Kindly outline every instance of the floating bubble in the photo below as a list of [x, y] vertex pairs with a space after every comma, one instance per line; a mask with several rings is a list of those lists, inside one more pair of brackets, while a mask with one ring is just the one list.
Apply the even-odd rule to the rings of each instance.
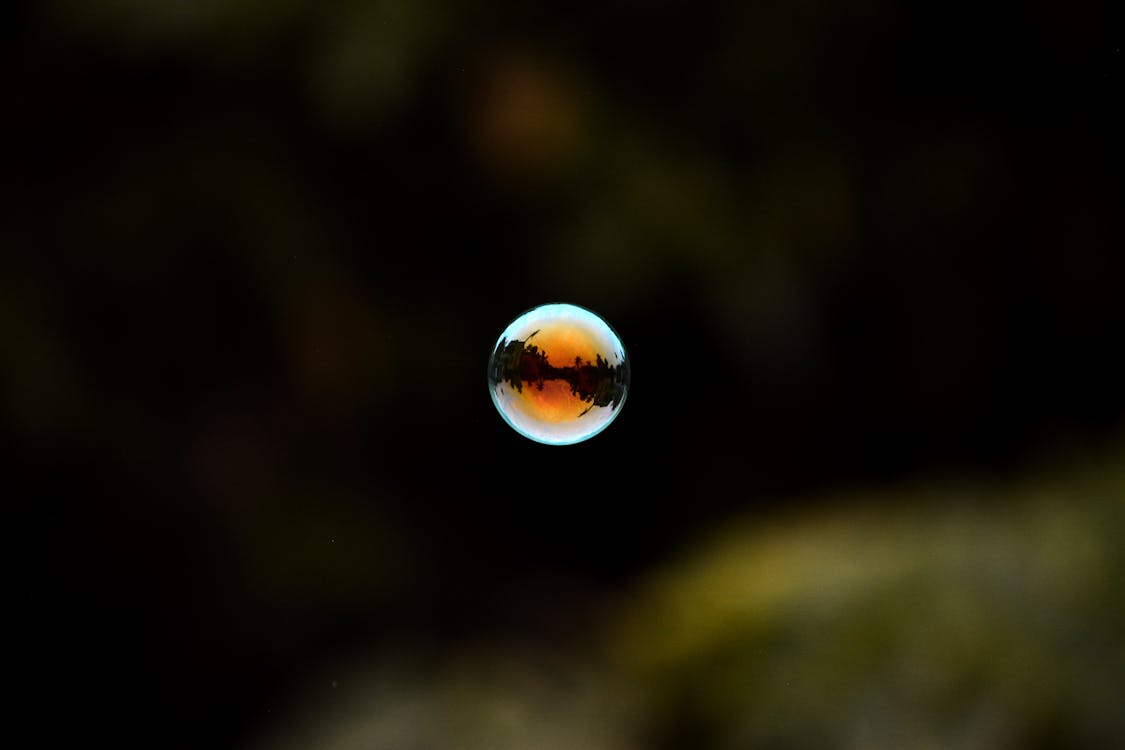
[[629, 363], [621, 340], [607, 323], [589, 310], [570, 304], [549, 304], [534, 308], [515, 319], [502, 333], [489, 360], [488, 381], [492, 399], [504, 420], [522, 435], [544, 444], [563, 445], [584, 441], [604, 429], [618, 414], [626, 396], [630, 380]]

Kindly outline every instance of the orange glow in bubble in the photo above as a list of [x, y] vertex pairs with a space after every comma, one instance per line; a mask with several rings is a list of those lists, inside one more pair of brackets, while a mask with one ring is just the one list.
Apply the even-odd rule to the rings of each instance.
[[494, 402], [503, 418], [517, 431], [535, 441], [548, 444], [569, 444], [583, 441], [601, 431], [615, 418], [623, 403], [629, 386], [629, 364], [620, 338], [600, 317], [583, 308], [566, 304], [553, 304], [534, 308], [513, 321], [500, 336], [489, 363], [489, 388]]

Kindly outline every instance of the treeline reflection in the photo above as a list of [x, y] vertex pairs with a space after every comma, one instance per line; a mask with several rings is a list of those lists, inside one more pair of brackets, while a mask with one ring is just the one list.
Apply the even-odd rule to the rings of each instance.
[[617, 408], [624, 398], [629, 378], [628, 363], [613, 365], [598, 352], [593, 363], [576, 356], [572, 365], [556, 366], [550, 363], [547, 353], [536, 345], [527, 343], [539, 332], [535, 331], [525, 340], [501, 340], [494, 355], [490, 380], [494, 383], [505, 382], [522, 394], [524, 386], [542, 391], [546, 382], [554, 380], [565, 381], [570, 387], [571, 394], [589, 405], [579, 416], [586, 414], [593, 406]]

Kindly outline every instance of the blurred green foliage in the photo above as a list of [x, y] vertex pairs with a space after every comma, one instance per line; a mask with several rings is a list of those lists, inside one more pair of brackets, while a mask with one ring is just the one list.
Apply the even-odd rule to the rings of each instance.
[[264, 747], [639, 748], [643, 747], [972, 748], [1114, 747], [1125, 740], [1125, 726], [1118, 711], [1125, 646], [1125, 464], [1119, 453], [1057, 471], [1040, 470], [1018, 480], [850, 492], [812, 500], [811, 509], [782, 514], [764, 523], [755, 518], [732, 519], [696, 539], [683, 553], [606, 606], [591, 628], [566, 649], [546, 642], [468, 640], [441, 659], [405, 647], [336, 664], [298, 704], [305, 712], [294, 726], [281, 721]]
[[1050, 476], [1037, 472], [1015, 484], [932, 486], [888, 492], [856, 492], [818, 500], [831, 508], [762, 524], [750, 519], [732, 523], [680, 564], [657, 576], [630, 607], [627, 625], [614, 633], [617, 650], [653, 697], [651, 708], [657, 726], [700, 733], [713, 747], [1111, 747], [1123, 740], [1125, 728], [1112, 708], [1119, 698], [1114, 676], [1125, 666], [1125, 503], [1125, 463], [1115, 459]]

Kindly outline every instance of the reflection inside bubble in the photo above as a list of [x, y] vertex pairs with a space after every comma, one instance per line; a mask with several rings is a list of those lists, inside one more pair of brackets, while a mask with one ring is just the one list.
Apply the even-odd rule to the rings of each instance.
[[534, 441], [550, 444], [570, 444], [586, 440], [604, 429], [619, 413], [629, 386], [629, 363], [621, 340], [607, 323], [589, 310], [571, 304], [550, 304], [535, 308], [518, 317], [502, 333], [489, 361], [488, 377], [491, 396], [501, 415], [517, 431]]

